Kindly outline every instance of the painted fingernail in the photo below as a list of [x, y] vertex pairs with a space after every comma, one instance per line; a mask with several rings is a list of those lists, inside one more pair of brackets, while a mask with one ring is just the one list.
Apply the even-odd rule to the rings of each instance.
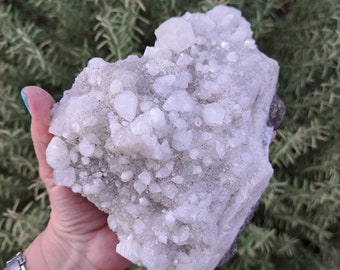
[[24, 90], [26, 89], [24, 88], [22, 89], [20, 95], [21, 93], [21, 97], [23, 101], [23, 104], [24, 102], [26, 108], [30, 114], [31, 116], [31, 112], [27, 99], [27, 95], [26, 97]]

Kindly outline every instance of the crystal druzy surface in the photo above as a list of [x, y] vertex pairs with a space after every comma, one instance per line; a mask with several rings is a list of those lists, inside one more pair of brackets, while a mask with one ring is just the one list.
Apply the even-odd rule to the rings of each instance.
[[224, 6], [218, 6], [206, 13], [187, 13], [182, 17], [172, 18], [161, 24], [155, 32], [157, 39], [154, 47], [147, 47], [142, 57], [131, 56], [114, 64], [94, 57], [76, 79], [72, 87], [53, 108], [50, 132], [55, 135], [47, 149], [47, 161], [53, 169], [56, 184], [66, 186], [86, 197], [101, 210], [109, 214], [108, 221], [109, 227], [116, 232], [120, 241], [116, 251], [133, 262], [145, 266], [150, 270], [168, 269], [185, 270], [212, 270], [232, 245], [238, 233], [268, 184], [273, 171], [268, 159], [268, 150], [273, 128], [267, 126], [270, 104], [275, 94], [279, 68], [277, 62], [269, 58], [259, 51], [253, 39], [250, 25], [236, 9]]

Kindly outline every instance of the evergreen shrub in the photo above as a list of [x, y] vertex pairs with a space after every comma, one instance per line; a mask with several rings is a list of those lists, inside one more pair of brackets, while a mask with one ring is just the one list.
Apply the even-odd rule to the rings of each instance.
[[[37, 168], [29, 132], [30, 118], [20, 99], [20, 89], [27, 85], [38, 85], [49, 91], [58, 100], [64, 90], [69, 89], [77, 73], [81, 71], [91, 57], [97, 56], [109, 61], [125, 58], [128, 54], [141, 54], [146, 46], [154, 42], [153, 31], [161, 22], [170, 17], [181, 15], [186, 11], [205, 11], [218, 4], [227, 4], [239, 8], [252, 25], [256, 41], [261, 50], [278, 61], [281, 67], [278, 93], [287, 105], [286, 117], [271, 148], [271, 158], [275, 174], [256, 211], [254, 217], [238, 239], [238, 253], [228, 264], [219, 269], [339, 269], [340, 253], [340, 88], [340, 2], [336, 0], [203, 0], [48, 0], [0, 0], [0, 202], [0, 267], [19, 250], [27, 246], [45, 226], [49, 215], [48, 197], [38, 177]], [[142, 269], [134, 265], [131, 269]]]

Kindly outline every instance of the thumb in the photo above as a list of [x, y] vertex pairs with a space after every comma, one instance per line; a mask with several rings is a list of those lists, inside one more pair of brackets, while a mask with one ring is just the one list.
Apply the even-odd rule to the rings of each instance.
[[55, 102], [54, 100], [47, 92], [40, 88], [35, 86], [26, 87], [22, 90], [22, 94], [26, 97], [30, 112], [32, 116], [31, 129], [31, 134], [34, 147], [36, 155], [39, 165], [39, 173], [41, 178], [45, 184], [48, 189], [54, 186], [52, 174], [52, 168], [47, 164], [46, 157], [46, 149], [53, 135], [48, 132], [49, 127], [51, 119], [50, 110]]

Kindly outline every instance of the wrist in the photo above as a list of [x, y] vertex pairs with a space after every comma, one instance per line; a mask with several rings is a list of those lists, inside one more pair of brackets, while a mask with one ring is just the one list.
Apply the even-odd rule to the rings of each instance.
[[77, 269], [76, 259], [74, 255], [69, 253], [66, 248], [67, 243], [60, 243], [60, 241], [48, 225], [47, 228], [24, 250], [23, 254], [26, 259], [25, 266], [27, 270], [32, 270], [39, 269], [50, 270]]
[[46, 269], [48, 270], [46, 263], [42, 255], [42, 250], [40, 244], [41, 239], [42, 235], [40, 234], [23, 252], [23, 256], [26, 258], [25, 267], [27, 270], [34, 269]]

